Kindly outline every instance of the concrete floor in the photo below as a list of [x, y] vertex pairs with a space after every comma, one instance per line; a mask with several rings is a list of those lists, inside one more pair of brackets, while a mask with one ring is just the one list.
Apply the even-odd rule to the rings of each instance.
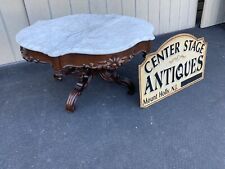
[[[140, 109], [138, 104], [139, 94], [132, 96], [127, 95], [125, 89], [117, 85], [105, 82], [98, 78], [94, 79], [78, 101], [77, 112], [73, 114], [65, 113], [64, 106], [66, 99], [75, 82], [71, 77], [66, 77], [63, 82], [55, 81], [52, 77], [52, 71], [51, 66], [31, 63], [22, 63], [0, 68], [0, 169], [28, 169], [32, 168], [41, 169], [225, 169], [225, 24], [213, 27], [205, 29], [196, 28], [183, 31], [193, 34], [198, 37], [205, 37], [209, 43], [208, 50], [205, 80], [146, 109]], [[142, 62], [142, 57], [137, 57], [131, 62], [119, 70], [121, 74], [130, 77], [138, 87], [137, 65]], [[177, 33], [160, 36], [155, 39], [152, 51], [156, 50], [162, 42]]]

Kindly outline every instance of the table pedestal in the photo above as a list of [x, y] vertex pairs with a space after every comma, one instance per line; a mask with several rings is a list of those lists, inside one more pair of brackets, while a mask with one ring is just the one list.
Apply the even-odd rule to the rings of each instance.
[[[70, 92], [69, 96], [66, 102], [66, 110], [70, 112], [74, 112], [75, 108], [75, 105], [78, 98], [82, 93], [83, 91], [88, 85], [92, 79], [94, 75], [100, 75], [100, 77], [104, 80], [111, 82], [114, 82], [120, 85], [124, 86], [128, 88], [128, 94], [132, 95], [135, 91], [135, 89], [134, 85], [129, 79], [120, 77], [117, 73], [116, 70], [99, 70], [83, 69], [75, 70], [75, 68], [72, 72], [72, 70], [68, 70], [70, 71], [65, 74], [74, 74], [77, 76], [79, 76], [79, 80], [76, 84], [74, 89]], [[61, 78], [56, 78], [57, 80], [61, 80]]]

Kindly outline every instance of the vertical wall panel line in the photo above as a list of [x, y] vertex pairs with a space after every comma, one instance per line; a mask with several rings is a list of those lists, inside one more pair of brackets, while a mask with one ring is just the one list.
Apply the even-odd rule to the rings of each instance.
[[[179, 13], [178, 20], [180, 20], [181, 16], [181, 1], [179, 1]], [[180, 30], [180, 23], [178, 21], [178, 26], [177, 30]]]
[[121, 4], [121, 14], [124, 15], [123, 2], [123, 0], [120, 0]]
[[93, 12], [92, 11], [91, 4], [91, 0], [88, 0], [89, 4], [90, 11], [91, 15]]
[[69, 1], [70, 11], [71, 16], [73, 13], [72, 5], [71, 0], [67, 0]]
[[[179, 7], [179, 13], [178, 20], [180, 20], [181, 16], [181, 8]], [[180, 30], [180, 25], [178, 21], [178, 26], [177, 30]], [[181, 5], [181, 0], [179, 2], [179, 6], [182, 6]]]
[[90, 0], [88, 0], [88, 5], [89, 13], [93, 13], [91, 11], [91, 5]]
[[192, 0], [188, 0], [188, 9], [187, 14], [186, 27], [189, 28], [190, 27], [189, 24], [190, 10], [190, 1]]
[[135, 0], [135, 17], [137, 17], [137, 0]]
[[159, 28], [158, 33], [160, 34], [161, 33], [160, 30], [160, 26], [161, 26], [160, 22], [161, 16], [160, 12], [161, 0], [159, 0], [159, 12], [158, 10], [159, 14], [158, 17], [159, 15], [159, 19], [158, 30]]
[[179, 9], [179, 19], [178, 17], [179, 21], [178, 30], [181, 30], [180, 22], [181, 16], [181, 8], [182, 4], [180, 0]]
[[48, 7], [51, 20], [53, 17], [51, 5], [49, 0], [47, 0]]
[[172, 13], [171, 8], [172, 1], [170, 0], [169, 13], [170, 14], [169, 19], [169, 26], [168, 30], [170, 28], [171, 24], [171, 11]]
[[186, 27], [189, 27], [189, 23], [188, 25], [189, 21], [188, 23], [189, 19], [190, 13], [190, 0], [188, 0], [188, 6], [187, 17], [188, 15], [186, 22]]
[[180, 6], [179, 9], [179, 16], [178, 20], [179, 18], [178, 30], [182, 30], [180, 29], [180, 25], [181, 13], [181, 4], [182, 6], [181, 0], [179, 6]]
[[150, 14], [149, 7], [149, 0], [147, 1], [148, 11], [147, 21], [149, 21], [149, 14], [150, 16], [149, 12]]
[[13, 48], [13, 44], [10, 38], [10, 37], [6, 24], [4, 17], [1, 11], [0, 12], [0, 18], [2, 21], [4, 29], [5, 30], [7, 39], [9, 43], [10, 49], [13, 55], [14, 61], [16, 61], [17, 60], [16, 55], [16, 53]]
[[108, 0], [105, 0], [106, 11], [107, 15], [109, 11], [108, 10]]
[[126, 15], [135, 17], [135, 0], [122, 0], [123, 8], [123, 15]]
[[25, 11], [28, 23], [30, 26], [30, 21], [28, 15], [28, 14], [24, 0], [23, 1], [22, 0]]
[[172, 32], [173, 32], [179, 29], [179, 25], [180, 11], [180, 0], [171, 0], [170, 9], [170, 24], [169, 31]]

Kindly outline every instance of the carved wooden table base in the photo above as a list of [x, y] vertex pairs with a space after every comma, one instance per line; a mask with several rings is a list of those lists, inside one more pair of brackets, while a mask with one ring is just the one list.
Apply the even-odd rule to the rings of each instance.
[[133, 57], [141, 52], [149, 53], [150, 49], [150, 41], [144, 41], [139, 43], [133, 47], [125, 51], [113, 54], [103, 55], [96, 55], [74, 54], [67, 54], [62, 56], [56, 57], [51, 57], [42, 53], [34, 51], [21, 47], [21, 52], [23, 57], [26, 61], [38, 63], [48, 63], [52, 65], [54, 72], [54, 78], [58, 80], [62, 80], [64, 75], [74, 74], [74, 75], [78, 76], [80, 80], [77, 83], [74, 89], [70, 93], [66, 103], [66, 110], [72, 112], [75, 110], [75, 104], [78, 98], [82, 93], [85, 88], [87, 87], [94, 75], [100, 75], [104, 80], [122, 85], [128, 88], [128, 94], [134, 94], [135, 88], [133, 84], [129, 79], [125, 78], [121, 78], [115, 71], [124, 64], [130, 61]]
[[117, 83], [124, 86], [128, 88], [128, 94], [134, 94], [135, 90], [135, 88], [133, 84], [130, 80], [126, 78], [122, 78], [118, 75], [116, 71], [108, 70], [90, 70], [82, 69], [84, 70], [80, 70], [79, 75], [80, 73], [80, 79], [77, 83], [74, 89], [70, 93], [66, 103], [66, 110], [70, 112], [73, 112], [75, 109], [75, 105], [78, 98], [82, 93], [85, 88], [87, 87], [94, 75], [95, 75], [99, 74], [104, 80]]
[[66, 103], [66, 110], [72, 112], [75, 110], [75, 104], [78, 98], [78, 96], [80, 96], [83, 90], [87, 87], [91, 80], [93, 76], [92, 72], [88, 70], [81, 72], [80, 79], [79, 83], [78, 81], [74, 89], [70, 93]]
[[127, 78], [123, 78], [118, 75], [116, 71], [104, 70], [105, 71], [100, 71], [99, 74], [102, 78], [103, 79], [107, 81], [114, 82], [115, 82], [128, 88], [128, 94], [132, 95], [133, 93], [134, 95], [135, 89], [134, 84]]

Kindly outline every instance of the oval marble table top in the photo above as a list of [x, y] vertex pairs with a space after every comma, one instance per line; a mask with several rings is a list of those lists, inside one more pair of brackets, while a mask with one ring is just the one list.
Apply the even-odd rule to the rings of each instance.
[[17, 34], [16, 39], [19, 45], [30, 50], [37, 51], [45, 54], [52, 57], [56, 57], [67, 54], [72, 53], [95, 55], [111, 54], [124, 51], [132, 47], [138, 43], [143, 41], [154, 40], [153, 30], [154, 31], [153, 26], [149, 23], [143, 20], [131, 17], [126, 16], [114, 15], [106, 15], [84, 14], [79, 14], [77, 15], [72, 15], [50, 20], [39, 21], [32, 25], [24, 29]]

